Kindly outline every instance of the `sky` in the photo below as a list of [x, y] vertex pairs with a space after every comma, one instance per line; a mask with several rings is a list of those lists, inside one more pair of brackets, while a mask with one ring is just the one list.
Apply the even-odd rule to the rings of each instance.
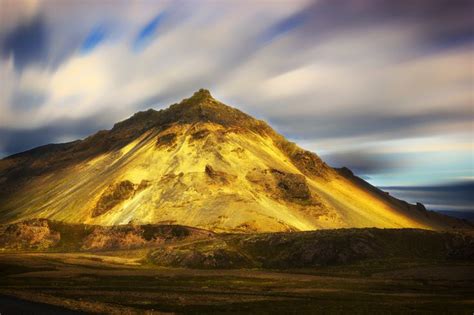
[[265, 1], [261, 0], [223, 1], [152, 1], [88, 0], [74, 1], [0, 0], [0, 158], [47, 143], [72, 141], [111, 127], [139, 110], [164, 108], [190, 95], [199, 88], [208, 88], [215, 98], [267, 122], [289, 139], [318, 154], [332, 166], [346, 166], [373, 184], [380, 186], [429, 186], [474, 181], [474, 153], [473, 149], [474, 87], [474, 2], [469, 0], [415, 0], [409, 1], [367, 0]]

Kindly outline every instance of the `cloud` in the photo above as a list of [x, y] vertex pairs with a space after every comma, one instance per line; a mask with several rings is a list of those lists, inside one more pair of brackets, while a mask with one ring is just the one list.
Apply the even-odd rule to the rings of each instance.
[[[209, 88], [217, 98], [270, 122], [279, 131], [301, 143], [309, 142], [324, 145], [323, 153], [332, 154], [361, 152], [362, 142], [403, 141], [445, 135], [438, 147], [446, 147], [448, 139], [460, 145], [470, 140], [449, 137], [472, 132], [473, 105], [472, 40], [471, 1], [425, 0], [420, 1], [332, 0], [274, 2], [216, 1], [188, 2], [153, 1], [127, 2], [70, 2], [51, 0], [41, 2], [0, 0], [2, 11], [0, 38], [0, 112], [0, 128], [4, 134], [14, 135], [18, 145], [12, 145], [11, 140], [0, 142], [0, 151], [7, 154], [55, 140], [52, 134], [84, 136], [95, 127], [105, 128], [139, 110], [151, 107], [160, 108], [186, 97], [199, 88]], [[391, 165], [355, 154], [348, 154], [353, 160], [360, 159], [359, 168], [368, 170], [367, 160], [382, 169]], [[78, 130], [75, 125], [85, 121], [90, 128]], [[2, 19], [5, 11], [12, 18]], [[34, 138], [32, 132], [46, 136]]]
[[[76, 140], [87, 136], [94, 133], [99, 130], [105, 128], [95, 118], [85, 118], [80, 120], [66, 120], [58, 121], [48, 126], [27, 130], [6, 129], [0, 128], [0, 155], [12, 152], [21, 152], [38, 146], [38, 144], [61, 143]], [[18, 141], [19, 138], [23, 141]]]
[[423, 202], [427, 208], [431, 210], [444, 211], [450, 211], [471, 212], [471, 217], [474, 212], [474, 197], [472, 193], [474, 186], [474, 182], [472, 181], [461, 181], [442, 184], [444, 185], [428, 186], [402, 187], [383, 187], [384, 190], [388, 191], [393, 195], [404, 200], [411, 202]]
[[262, 34], [261, 41], [264, 43], [270, 42], [278, 37], [287, 33], [301, 26], [309, 20], [311, 14], [306, 10], [301, 10], [285, 18], [271, 26]]
[[5, 33], [7, 33], [23, 24], [27, 24], [33, 18], [37, 15], [39, 7], [39, 0], [1, 0], [0, 3], [1, 10], [0, 13], [0, 37]]
[[405, 165], [410, 163], [399, 156], [390, 155], [368, 149], [357, 149], [359, 150], [344, 151], [340, 151], [330, 154], [325, 154], [322, 156], [328, 164], [334, 167], [349, 167], [355, 174], [359, 174], [363, 176], [370, 176], [374, 174], [378, 174], [388, 172], [392, 172], [396, 170], [402, 169]]
[[379, 113], [375, 112], [353, 113], [349, 110], [339, 115], [333, 114], [320, 115], [308, 113], [303, 113], [295, 115], [290, 113], [286, 116], [275, 116], [275, 118], [270, 118], [270, 122], [279, 127], [280, 131], [297, 139], [321, 139], [344, 138], [355, 138], [363, 136], [374, 139], [389, 139], [418, 137], [421, 134], [431, 135], [444, 134], [458, 131], [467, 131], [471, 123], [474, 118], [474, 114], [470, 108], [463, 108], [459, 109], [454, 107], [452, 110], [432, 110], [431, 112], [415, 113]]
[[21, 69], [29, 64], [44, 61], [47, 56], [48, 35], [46, 29], [45, 23], [41, 17], [38, 16], [25, 23], [20, 24], [14, 28], [1, 39], [2, 55], [6, 57], [13, 55], [16, 68]]

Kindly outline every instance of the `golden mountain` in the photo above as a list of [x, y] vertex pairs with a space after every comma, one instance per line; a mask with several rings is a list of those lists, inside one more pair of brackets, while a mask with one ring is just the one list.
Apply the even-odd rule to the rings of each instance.
[[415, 206], [394, 198], [355, 176], [347, 169], [332, 169], [316, 155], [286, 140], [265, 123], [214, 99], [207, 90], [200, 90], [191, 97], [160, 111], [150, 110], [137, 113], [127, 120], [117, 123], [111, 130], [99, 132], [85, 139], [64, 144], [47, 145], [2, 159], [0, 163], [0, 223], [9, 223], [31, 218], [43, 218], [70, 223], [81, 223], [101, 225], [138, 224], [178, 224], [202, 228], [214, 231], [243, 232], [310, 230], [332, 228], [365, 227], [443, 229], [462, 226], [466, 223], [427, 210], [420, 204]]

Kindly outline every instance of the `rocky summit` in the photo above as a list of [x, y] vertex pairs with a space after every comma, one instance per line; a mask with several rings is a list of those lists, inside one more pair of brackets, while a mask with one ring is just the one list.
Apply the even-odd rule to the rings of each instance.
[[[333, 228], [366, 227], [445, 229], [467, 227], [468, 223], [438, 214], [394, 198], [357, 177], [349, 169], [332, 169], [314, 153], [307, 151], [288, 141], [265, 123], [214, 99], [209, 91], [201, 89], [188, 98], [163, 110], [150, 110], [137, 113], [128, 119], [118, 123], [110, 130], [100, 131], [85, 139], [63, 144], [47, 145], [2, 159], [0, 163], [0, 223], [11, 223], [29, 219], [46, 219], [67, 223], [83, 223], [96, 225], [147, 224], [178, 224], [219, 232], [257, 232], [298, 231]], [[48, 241], [55, 242], [55, 234]]]

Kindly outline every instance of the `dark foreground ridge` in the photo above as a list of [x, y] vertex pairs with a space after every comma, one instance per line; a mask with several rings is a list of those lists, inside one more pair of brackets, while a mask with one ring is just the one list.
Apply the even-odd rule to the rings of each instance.
[[198, 314], [270, 314], [310, 314], [468, 314], [472, 312], [474, 249], [472, 231], [440, 232], [412, 229], [347, 229], [284, 233], [242, 234], [218, 234], [190, 227], [171, 225], [127, 225], [107, 227], [75, 224], [71, 225], [43, 220], [31, 220], [0, 227], [0, 310], [2, 314], [46, 312], [60, 314], [65, 309], [85, 313], [110, 314], [161, 314], [165, 313]]
[[124, 225], [107, 227], [75, 224], [74, 225], [38, 219], [2, 226], [0, 232], [0, 248], [7, 252], [28, 251], [53, 252], [96, 252], [147, 249], [146, 262], [159, 266], [195, 268], [202, 269], [257, 268], [286, 269], [349, 264], [369, 260], [400, 259], [408, 261], [422, 259], [448, 261], [474, 261], [474, 238], [472, 232], [438, 232], [416, 229], [380, 229], [374, 228], [323, 230], [304, 232], [248, 234], [220, 234], [189, 227], [173, 225]]

